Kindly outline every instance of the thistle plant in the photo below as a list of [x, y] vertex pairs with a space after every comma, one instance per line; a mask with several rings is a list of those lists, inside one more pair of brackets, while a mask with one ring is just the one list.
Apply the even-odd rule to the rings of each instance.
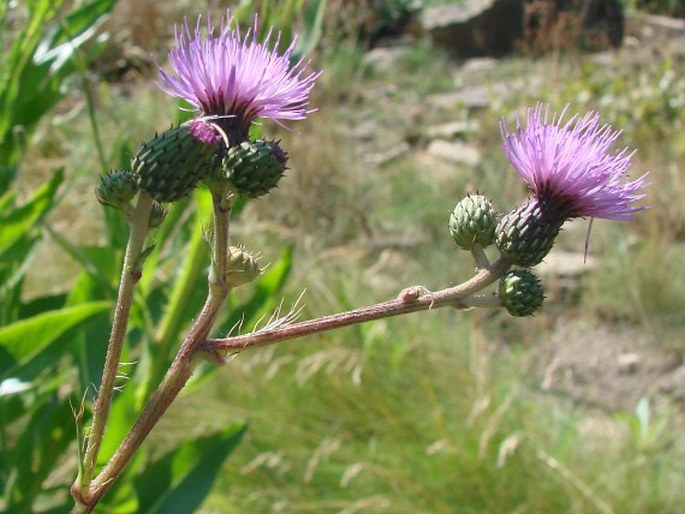
[[[435, 308], [505, 307], [513, 316], [532, 316], [543, 303], [544, 290], [530, 267], [545, 259], [564, 221], [580, 216], [627, 220], [643, 208], [634, 204], [644, 196], [645, 176], [632, 181], [624, 180], [634, 154], [626, 149], [612, 153], [611, 147], [620, 133], [599, 122], [599, 114], [593, 113], [561, 123], [565, 113], [550, 118], [543, 104], [528, 111], [528, 124], [509, 134], [503, 121], [504, 152], [533, 193], [529, 201], [500, 218], [490, 200], [481, 194], [469, 195], [457, 204], [449, 219], [449, 231], [460, 249], [471, 253], [475, 262], [475, 275], [461, 284], [433, 291], [418, 285], [405, 288], [394, 297], [377, 304], [297, 323], [292, 311], [254, 332], [223, 338], [212, 338], [212, 330], [231, 290], [255, 280], [262, 272], [256, 255], [230, 241], [229, 232], [232, 208], [237, 197], [265, 197], [285, 174], [288, 155], [278, 142], [250, 138], [250, 128], [256, 120], [273, 120], [277, 123], [301, 121], [315, 110], [309, 106], [309, 95], [321, 72], [311, 71], [309, 61], [292, 61], [295, 40], [282, 54], [277, 51], [280, 35], [270, 31], [263, 42], [257, 41], [257, 19], [244, 33], [228, 12], [216, 29], [208, 16], [204, 25], [200, 16], [193, 31], [186, 22], [176, 30], [176, 46], [169, 54], [170, 71], [160, 66], [160, 89], [187, 102], [196, 113], [195, 119], [155, 135], [135, 152], [129, 170], [116, 170], [103, 177], [95, 195], [103, 205], [121, 210], [131, 227], [102, 378], [82, 449], [79, 474], [71, 489], [77, 512], [92, 512], [188, 381], [200, 361], [223, 364], [227, 356], [254, 347], [272, 344], [358, 323]], [[164, 222], [165, 205], [187, 196], [201, 181], [207, 186], [213, 205], [207, 297], [168, 370], [114, 455], [100, 469], [98, 463], [136, 284], [145, 271], [145, 261], [153, 245], [147, 240], [151, 230]]]

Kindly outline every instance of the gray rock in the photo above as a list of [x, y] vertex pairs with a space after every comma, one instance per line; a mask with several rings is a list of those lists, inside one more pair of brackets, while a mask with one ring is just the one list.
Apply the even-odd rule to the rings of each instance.
[[477, 119], [470, 120], [456, 121], [432, 126], [426, 129], [426, 136], [431, 139], [441, 138], [442, 139], [453, 139], [457, 137], [477, 132], [480, 127], [480, 125]]
[[372, 67], [377, 73], [386, 73], [391, 71], [396, 67], [399, 60], [408, 53], [408, 46], [395, 46], [393, 47], [377, 47], [367, 52], [362, 59], [362, 63], [366, 66]]
[[464, 62], [460, 70], [461, 74], [469, 74], [485, 72], [489, 72], [495, 69], [499, 62], [497, 59], [490, 57], [475, 57], [469, 59]]
[[424, 10], [420, 21], [423, 29], [429, 34], [434, 44], [444, 48], [454, 55], [461, 56], [486, 55], [498, 55], [513, 51], [515, 42], [523, 37], [523, 2], [519, 0], [467, 0], [462, 4], [450, 4], [431, 7]]
[[583, 253], [569, 252], [554, 250], [546, 256], [544, 261], [536, 268], [538, 272], [541, 276], [552, 277], [557, 277], [576, 278], [592, 270], [597, 264], [596, 259], [591, 256], [587, 256]]
[[427, 149], [428, 154], [456, 164], [461, 164], [469, 167], [473, 167], [480, 163], [481, 159], [481, 153], [479, 149], [469, 145], [459, 142], [453, 142], [437, 139], [430, 142]]
[[425, 8], [420, 21], [422, 30], [428, 33], [433, 43], [458, 57], [463, 57], [506, 54], [521, 46], [537, 52], [577, 47], [595, 50], [620, 45], [623, 37], [624, 25], [623, 10], [620, 0], [586, 0], [579, 5], [576, 0], [466, 0], [461, 4], [448, 4]]
[[469, 110], [485, 109], [491, 107], [495, 99], [503, 99], [508, 97], [513, 90], [511, 84], [505, 84], [492, 84], [488, 86], [477, 86], [465, 88], [458, 91], [429, 95], [426, 99], [428, 104], [436, 108], [450, 110], [459, 107]]

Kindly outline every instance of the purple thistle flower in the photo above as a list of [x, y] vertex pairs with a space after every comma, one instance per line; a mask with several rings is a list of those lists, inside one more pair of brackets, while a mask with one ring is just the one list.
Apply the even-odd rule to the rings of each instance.
[[309, 61], [300, 60], [293, 64], [291, 60], [295, 48], [296, 38], [283, 54], [278, 53], [281, 34], [277, 33], [272, 49], [269, 44], [274, 34], [271, 28], [263, 43], [257, 42], [258, 28], [256, 15], [253, 26], [243, 35], [228, 10], [217, 34], [208, 14], [206, 36], [202, 35], [200, 15], [194, 31], [190, 29], [186, 19], [182, 27], [175, 27], [176, 47], [169, 52], [169, 61], [172, 71], [168, 72], [159, 66], [161, 79], [158, 85], [164, 92], [187, 101], [194, 109], [220, 126], [228, 137], [231, 147], [247, 139], [250, 124], [258, 118], [278, 120], [301, 120], [316, 109], [309, 109], [309, 94], [320, 72], [307, 72]]
[[516, 132], [509, 133], [503, 120], [501, 126], [505, 154], [533, 193], [533, 198], [501, 218], [497, 225], [495, 242], [502, 256], [519, 266], [530, 267], [540, 263], [551, 249], [564, 222], [570, 218], [583, 217], [628, 220], [645, 207], [637, 207], [633, 204], [645, 196], [640, 190], [646, 185], [646, 174], [633, 181], [623, 180], [635, 154], [626, 148], [612, 153], [611, 147], [621, 133], [608, 125], [600, 125], [598, 112], [590, 112], [581, 117], [573, 116], [567, 121], [563, 122], [566, 109], [549, 121], [548, 107], [540, 104], [528, 111], [526, 128], [517, 120]]
[[523, 128], [518, 120], [515, 132], [509, 133], [503, 120], [501, 126], [505, 154], [539, 201], [547, 205], [550, 214], [561, 220], [579, 217], [603, 218], [622, 221], [632, 219], [634, 214], [645, 208], [632, 205], [646, 195], [639, 192], [646, 184], [646, 174], [633, 181], [622, 180], [632, 163], [635, 152], [625, 148], [616, 152], [611, 152], [611, 147], [621, 133], [607, 124], [601, 125], [599, 113], [589, 112], [582, 117], [574, 116], [563, 123], [566, 107], [558, 117], [554, 113], [550, 123], [548, 106], [540, 104], [527, 112], [527, 127]]

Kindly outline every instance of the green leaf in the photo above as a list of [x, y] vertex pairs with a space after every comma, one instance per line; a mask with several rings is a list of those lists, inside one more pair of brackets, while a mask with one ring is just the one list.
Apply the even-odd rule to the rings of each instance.
[[187, 441], [180, 446], [146, 468], [139, 478], [135, 478], [135, 485], [139, 500], [139, 512], [173, 514], [182, 514], [193, 512], [199, 507], [210, 490], [214, 481], [224, 462], [240, 441], [246, 429], [244, 424], [229, 427], [214, 435]]
[[136, 383], [129, 381], [124, 386], [122, 392], [115, 392], [113, 403], [110, 412], [107, 425], [107, 429], [101, 445], [101, 449], [98, 456], [98, 463], [103, 466], [109, 460], [132, 427], [140, 412], [137, 403]]
[[24, 27], [13, 35], [12, 47], [5, 49], [0, 59], [0, 114], [0, 192], [4, 191], [14, 178], [28, 139], [39, 121], [66, 93], [65, 79], [79, 69], [83, 73], [88, 61], [93, 59], [105, 46], [99, 41], [93, 42], [87, 47], [83, 47], [95, 34], [96, 25], [115, 4], [117, 0], [94, 0], [86, 3], [78, 2], [79, 8], [64, 16], [60, 0], [28, 2], [30, 17]]
[[112, 248], [101, 247], [97, 246], [79, 246], [72, 243], [61, 235], [49, 228], [47, 228], [51, 238], [70, 256], [79, 263], [88, 274], [98, 285], [102, 292], [98, 299], [103, 297], [110, 298], [116, 295], [117, 289], [115, 285], [119, 279], [119, 274], [121, 270], [122, 253]]
[[10, 506], [10, 512], [29, 512], [28, 508], [36, 495], [40, 493], [42, 484], [54, 467], [60, 457], [69, 446], [74, 437], [75, 429], [72, 410], [67, 399], [58, 399], [58, 395], [54, 393], [44, 398], [41, 407], [36, 410], [24, 429], [15, 445], [9, 452], [8, 461], [15, 471], [15, 479], [12, 484], [10, 498], [15, 504]]
[[[12, 191], [8, 191], [0, 196], [0, 215], [4, 213], [4, 211], [9, 210], [13, 206], [16, 199], [16, 192]], [[0, 171], [0, 174], [2, 174], [2, 171]]]
[[88, 2], [80, 8], [66, 16], [64, 22], [60, 25], [54, 41], [59, 43], [66, 42], [70, 42], [76, 36], [86, 33], [94, 28], [102, 17], [106, 14], [110, 12], [117, 2], [117, 0], [93, 0]]
[[321, 39], [324, 16], [326, 8], [327, 0], [317, 0], [315, 1], [306, 3], [303, 10], [304, 25], [304, 29], [301, 33], [298, 39], [295, 51], [293, 56], [296, 60], [312, 52]]
[[17, 367], [25, 365], [44, 351], [65, 332], [91, 317], [107, 310], [111, 307], [111, 302], [94, 302], [62, 309], [41, 314], [28, 319], [15, 322], [0, 329], [0, 380], [7, 378]]
[[188, 298], [195, 292], [204, 292], [206, 281], [206, 270], [209, 257], [209, 249], [203, 237], [205, 225], [205, 216], [211, 209], [211, 205], [204, 205], [200, 203], [201, 210], [196, 217], [190, 237], [182, 252], [185, 258], [168, 295], [168, 302], [161, 318], [158, 323], [158, 327], [155, 337], [157, 343], [166, 350], [173, 342], [177, 342], [183, 325], [189, 321], [191, 314], [187, 311], [193, 312], [188, 302]]
[[21, 310], [19, 312], [20, 319], [25, 319], [48, 311], [60, 309], [65, 306], [66, 294], [62, 293], [44, 296], [35, 298], [21, 306]]
[[63, 170], [57, 170], [51, 180], [40, 187], [28, 202], [22, 206], [14, 210], [7, 215], [0, 217], [0, 254], [4, 253], [27, 234], [32, 231], [37, 223], [42, 220], [54, 204], [54, 197], [57, 190], [63, 179]]
[[198, 189], [193, 197], [187, 197], [169, 206], [169, 210], [163, 224], [152, 234], [157, 243], [155, 249], [145, 261], [143, 275], [138, 285], [139, 290], [146, 295], [152, 290], [156, 276], [153, 270], [159, 269], [164, 258], [177, 257], [188, 239], [189, 234], [193, 229], [193, 216], [200, 216], [208, 225], [210, 220], [208, 213], [211, 213], [211, 201], [209, 205], [209, 212], [205, 208], [207, 192]]
[[27, 272], [32, 267], [34, 256], [36, 255], [40, 237], [30, 234], [26, 234], [6, 252], [2, 256], [0, 262], [0, 326], [4, 325], [22, 317], [27, 317], [20, 314], [23, 309], [21, 298], [24, 279]]

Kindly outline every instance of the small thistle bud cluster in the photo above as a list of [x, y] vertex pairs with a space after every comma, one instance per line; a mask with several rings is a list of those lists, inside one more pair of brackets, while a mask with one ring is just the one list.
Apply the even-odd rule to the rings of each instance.
[[230, 246], [229, 251], [227, 267], [228, 270], [225, 279], [228, 286], [233, 287], [237, 287], [251, 282], [257, 278], [261, 273], [261, 268], [259, 267], [258, 258], [249, 253], [243, 248], [234, 246]]
[[543, 302], [544, 298], [544, 291], [537, 277], [531, 270], [525, 269], [519, 269], [507, 272], [499, 281], [499, 288], [498, 292], [504, 306], [512, 316], [521, 317], [530, 316], [539, 309]]
[[265, 195], [278, 184], [285, 171], [288, 157], [286, 152], [282, 150], [277, 141], [257, 140], [253, 141], [245, 141], [236, 146], [229, 148], [223, 160], [221, 172], [229, 182], [232, 188], [239, 194], [246, 197], [255, 198]]
[[[502, 258], [511, 265], [527, 268], [538, 264], [549, 252], [564, 220], [551, 215], [555, 210], [546, 209], [545, 204], [537, 199], [532, 200], [498, 219], [492, 201], [480, 194], [468, 195], [457, 204], [450, 215], [449, 222], [449, 231], [456, 244], [463, 250], [472, 251], [480, 267], [488, 264], [487, 257], [482, 255], [484, 249], [493, 244], [497, 247]], [[500, 280], [498, 294], [503, 305], [509, 313], [515, 316], [527, 316], [532, 314], [542, 305], [544, 297], [543, 290], [535, 274], [530, 269], [517, 269], [506, 273]], [[480, 251], [474, 247], [479, 244]]]
[[497, 220], [492, 203], [484, 195], [468, 195], [457, 204], [451, 214], [449, 221], [449, 230], [457, 245], [464, 250], [471, 250], [475, 242], [485, 248], [492, 244], [495, 238], [495, 228]]

